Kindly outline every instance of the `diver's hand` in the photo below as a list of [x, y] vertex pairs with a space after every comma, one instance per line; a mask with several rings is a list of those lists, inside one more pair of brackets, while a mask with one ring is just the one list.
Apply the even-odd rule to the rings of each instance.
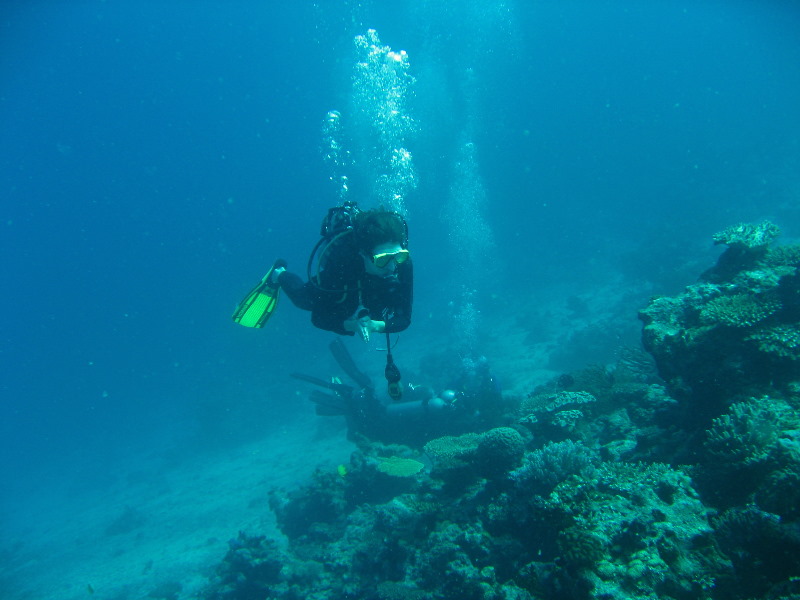
[[385, 327], [385, 321], [373, 321], [367, 316], [359, 318], [353, 318], [345, 320], [343, 325], [345, 330], [352, 332], [360, 336], [363, 341], [369, 342], [371, 332], [383, 332]]
[[370, 320], [369, 317], [363, 317], [361, 318], [351, 318], [344, 321], [343, 326], [346, 331], [352, 332], [360, 336], [365, 342], [369, 341], [369, 332], [367, 324]]

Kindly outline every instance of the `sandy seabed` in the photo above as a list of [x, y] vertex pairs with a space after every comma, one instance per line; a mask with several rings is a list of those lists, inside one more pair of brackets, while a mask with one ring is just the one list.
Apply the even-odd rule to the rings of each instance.
[[311, 414], [258, 441], [232, 449], [221, 450], [175, 461], [167, 468], [151, 468], [146, 463], [132, 463], [128, 473], [120, 473], [109, 487], [100, 486], [83, 493], [67, 493], [43, 485], [40, 492], [13, 506], [3, 519], [8, 524], [0, 572], [0, 596], [5, 600], [132, 600], [161, 598], [180, 587], [179, 598], [196, 598], [227, 551], [228, 541], [240, 531], [281, 539], [268, 504], [268, 493], [276, 487], [290, 489], [307, 480], [316, 468], [333, 469], [348, 461], [354, 446], [347, 442], [343, 424], [317, 423]]

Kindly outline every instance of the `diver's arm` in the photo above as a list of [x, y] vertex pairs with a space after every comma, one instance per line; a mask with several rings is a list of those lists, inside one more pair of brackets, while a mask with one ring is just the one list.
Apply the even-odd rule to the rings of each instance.
[[322, 305], [316, 307], [312, 314], [312, 322], [316, 327], [342, 335], [352, 335], [354, 330], [346, 328], [346, 316], [339, 310], [339, 306], [333, 305]]
[[315, 304], [312, 314], [312, 322], [316, 327], [342, 335], [352, 335], [352, 330], [348, 330], [344, 325], [348, 314], [342, 310], [342, 305], [336, 302], [332, 299], [330, 294], [320, 293]]
[[357, 263], [346, 250], [341, 248], [329, 256], [325, 269], [320, 272], [320, 286], [312, 315], [312, 322], [316, 327], [342, 335], [352, 335], [354, 330], [345, 326], [345, 322], [352, 317], [353, 305], [353, 296], [358, 288], [357, 267], [363, 268], [360, 257], [356, 256]]

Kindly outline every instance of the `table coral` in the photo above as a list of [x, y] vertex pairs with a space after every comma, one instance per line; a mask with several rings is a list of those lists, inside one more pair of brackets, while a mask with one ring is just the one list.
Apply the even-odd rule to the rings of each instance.
[[424, 464], [418, 461], [411, 459], [394, 456], [390, 457], [377, 457], [378, 461], [377, 470], [388, 475], [396, 477], [411, 477], [417, 474], [424, 468]]
[[757, 224], [746, 224], [744, 223], [729, 227], [724, 230], [713, 235], [712, 238], [715, 244], [740, 245], [750, 248], [767, 246], [780, 235], [780, 228], [768, 221]]

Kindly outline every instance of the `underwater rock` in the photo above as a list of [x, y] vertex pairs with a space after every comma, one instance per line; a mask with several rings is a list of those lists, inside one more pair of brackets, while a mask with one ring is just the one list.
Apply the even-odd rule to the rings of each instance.
[[729, 246], [718, 259], [717, 264], [702, 275], [703, 280], [715, 283], [723, 282], [730, 279], [739, 272], [753, 268], [769, 254], [769, 246], [780, 234], [779, 228], [767, 220], [759, 224], [740, 224], [714, 234], [712, 238], [715, 244], [724, 244]]

